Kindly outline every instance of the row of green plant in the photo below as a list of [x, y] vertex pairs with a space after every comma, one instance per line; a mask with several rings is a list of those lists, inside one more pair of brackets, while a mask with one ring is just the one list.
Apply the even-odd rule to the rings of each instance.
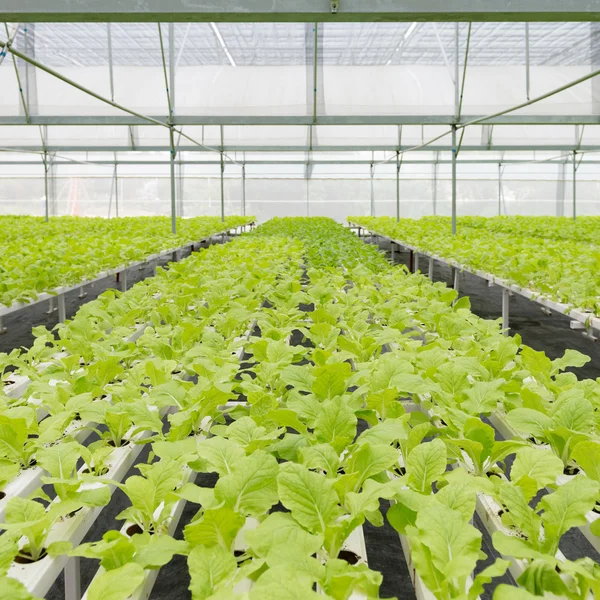
[[589, 243], [500, 232], [481, 227], [459, 226], [457, 234], [452, 235], [449, 218], [402, 219], [398, 222], [390, 217], [350, 217], [348, 220], [375, 232], [412, 246], [425, 253], [433, 254], [473, 270], [479, 270], [490, 274], [572, 308], [581, 308], [600, 316], [600, 248]]
[[483, 228], [491, 231], [521, 236], [547, 238], [553, 240], [563, 240], [577, 242], [584, 242], [596, 245], [600, 244], [600, 218], [591, 216], [581, 216], [574, 220], [569, 217], [529, 216], [501, 216], [492, 218], [478, 217], [462, 217], [458, 219], [458, 227], [465, 227]]
[[[88, 592], [89, 600], [128, 598], [151, 571], [168, 563], [176, 553], [187, 557], [192, 598], [317, 598], [377, 598], [382, 576], [363, 563], [349, 564], [343, 543], [366, 520], [379, 527], [386, 518], [408, 540], [417, 575], [437, 598], [476, 598], [490, 581], [523, 559], [519, 587], [496, 586], [495, 599], [532, 598], [548, 595], [577, 599], [600, 594], [600, 567], [590, 558], [571, 561], [556, 555], [562, 535], [585, 523], [600, 494], [596, 408], [600, 399], [600, 382], [579, 380], [563, 370], [588, 360], [574, 351], [555, 361], [500, 333], [499, 323], [480, 319], [471, 313], [466, 298], [456, 302], [456, 291], [376, 260], [371, 249], [332, 221], [286, 220], [271, 235], [263, 230], [192, 257], [122, 295], [111, 291], [58, 331], [59, 342], [39, 335], [36, 349], [3, 359], [27, 375], [50, 359], [60, 373], [38, 372], [39, 382], [64, 391], [62, 403], [76, 402], [78, 385], [104, 371], [104, 338], [111, 337], [119, 368], [97, 382], [84, 404], [92, 409], [103, 404], [117, 414], [132, 405], [127, 432], [151, 431], [152, 452], [148, 463], [121, 486], [132, 503], [120, 516], [138, 529], [106, 532], [102, 540], [74, 548], [59, 543], [46, 550], [98, 559], [103, 569]], [[68, 518], [77, 505], [52, 506], [77, 499], [77, 482], [88, 473], [65, 479], [67, 459], [58, 475], [51, 455], [72, 453], [96, 469], [69, 436], [37, 448], [60, 500], [47, 508], [39, 499], [10, 501], [0, 555], [5, 574], [23, 534], [30, 548], [44, 549], [49, 518]], [[495, 549], [506, 556], [482, 571], [482, 534], [471, 524], [475, 508], [482, 497], [493, 499], [500, 508], [503, 529], [492, 536]], [[166, 534], [173, 506], [181, 499], [199, 504], [198, 512], [179, 541]], [[499, 413], [524, 435], [501, 441], [481, 418]], [[29, 390], [20, 402], [6, 397], [4, 413], [39, 408], [40, 394]], [[188, 482], [189, 472], [218, 474], [214, 489]], [[140, 322], [151, 324], [134, 345], [122, 341]], [[17, 597], [28, 598], [22, 586], [6, 576], [0, 583]], [[386, 517], [380, 511], [381, 498], [394, 502]], [[164, 432], [157, 411], [171, 409]], [[338, 252], [310, 251], [323, 245], [326, 238]], [[258, 327], [248, 341], [239, 337], [254, 322]], [[562, 486], [556, 485], [565, 468], [574, 475]], [[290, 345], [290, 335], [300, 331], [304, 344]], [[40, 399], [49, 409], [56, 405], [47, 396]], [[242, 394], [246, 402], [225, 404]], [[248, 352], [240, 366], [239, 348]], [[145, 419], [132, 420], [140, 410]], [[51, 359], [59, 351], [69, 356]]]
[[150, 255], [199, 241], [212, 234], [253, 222], [253, 217], [228, 217], [223, 223], [218, 217], [201, 217], [186, 219], [178, 219], [176, 236], [172, 234], [170, 218], [164, 217], [144, 217], [112, 219], [71, 217], [55, 217], [46, 222], [42, 218], [1, 216], [0, 224], [0, 305], [9, 306], [15, 302], [28, 302], [36, 299], [41, 292], [51, 292], [57, 287], [74, 285], [93, 279], [102, 272], [143, 260]]

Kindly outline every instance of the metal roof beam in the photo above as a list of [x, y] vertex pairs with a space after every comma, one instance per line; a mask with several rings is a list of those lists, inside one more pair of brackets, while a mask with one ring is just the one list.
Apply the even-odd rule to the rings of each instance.
[[210, 0], [145, 0], [141, 2], [137, 0], [3, 0], [0, 10], [0, 20], [10, 21], [43, 22], [181, 22], [185, 21], [204, 22], [319, 22], [426, 21], [600, 21], [600, 0], [543, 0], [463, 0], [455, 0], [451, 3], [446, 0], [340, 0], [338, 10], [333, 12], [331, 0]]
[[[168, 144], [160, 145], [137, 145], [134, 151], [131, 146], [123, 145], [102, 145], [94, 146], [86, 145], [84, 141], [81, 145], [47, 145], [45, 149], [41, 145], [0, 147], [0, 152], [30, 153], [59, 152], [170, 152], [171, 148]], [[558, 144], [488, 145], [462, 145], [461, 152], [521, 152], [526, 151], [547, 152], [560, 151], [571, 152], [575, 149], [579, 152], [600, 152], [600, 145], [582, 145], [573, 144]], [[346, 152], [389, 152], [395, 155], [396, 151], [403, 152], [448, 152], [452, 151], [452, 145], [432, 145], [415, 148], [408, 145], [401, 146], [391, 145], [363, 144], [365, 145], [316, 146], [312, 147], [312, 152], [331, 152], [335, 153]], [[223, 145], [223, 152], [227, 153], [244, 152], [255, 152], [259, 153], [268, 152], [290, 152], [305, 153], [311, 151], [309, 146], [279, 146]], [[202, 147], [195, 145], [179, 145], [177, 152], [214, 152], [214, 148]]]
[[[242, 115], [238, 116], [176, 115], [173, 119], [174, 126], [200, 126], [205, 125], [222, 126], [269, 126], [276, 125], [287, 126], [318, 125], [322, 126], [341, 125], [450, 125], [457, 121], [453, 115], [318, 115], [315, 124], [313, 116], [268, 116]], [[32, 115], [29, 124], [35, 125], [100, 126], [154, 126], [152, 122], [130, 115], [70, 115], [40, 116]], [[600, 125], [600, 115], [506, 115], [485, 120], [485, 125]], [[28, 125], [24, 116], [0, 115], [0, 126]], [[459, 125], [482, 118], [482, 115], [465, 115], [455, 124]], [[168, 114], [150, 117], [167, 125], [169, 119]]]

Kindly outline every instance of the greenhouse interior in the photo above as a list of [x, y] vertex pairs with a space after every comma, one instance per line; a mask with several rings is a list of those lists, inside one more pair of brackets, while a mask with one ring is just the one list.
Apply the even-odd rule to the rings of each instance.
[[219, 0], [0, 0], [0, 600], [411, 600], [591, 600], [600, 593], [600, 0]]

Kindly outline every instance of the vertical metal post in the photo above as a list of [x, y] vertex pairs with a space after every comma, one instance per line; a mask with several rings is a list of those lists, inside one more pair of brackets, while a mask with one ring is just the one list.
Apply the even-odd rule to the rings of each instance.
[[576, 208], [577, 188], [576, 173], [577, 169], [576, 156], [576, 152], [574, 149], [573, 154], [573, 175], [572, 179], [573, 179], [572, 183], [573, 187], [572, 194], [572, 216], [573, 220], [576, 220]]
[[502, 213], [501, 205], [502, 193], [502, 180], [501, 163], [498, 163], [498, 215], [499, 217]]
[[220, 166], [221, 170], [220, 177], [220, 207], [221, 221], [224, 222], [225, 220], [224, 187], [224, 162], [223, 153], [221, 150], [220, 159], [221, 163]]
[[432, 166], [433, 168], [432, 194], [433, 212], [434, 217], [437, 213], [437, 185], [438, 163], [438, 154], [436, 151], [436, 159]]
[[[453, 286], [457, 293], [458, 294], [459, 292], [459, 277], [460, 273], [458, 268], [454, 268], [452, 269], [453, 273]], [[458, 295], [457, 297], [458, 300]]]
[[502, 290], [502, 327], [504, 335], [507, 336], [509, 335], [509, 305], [510, 293], [508, 289], [504, 288]]
[[107, 23], [107, 44], [108, 52], [109, 74], [110, 96], [112, 101], [114, 102], [114, 78], [113, 65], [112, 42], [112, 34], [111, 23]]
[[399, 153], [397, 150], [396, 155], [396, 168], [397, 172], [396, 177], [396, 221], [399, 222], [400, 218], [400, 168]]
[[525, 51], [526, 73], [526, 96], [528, 102], [530, 99], [530, 47], [529, 28], [529, 24], [527, 21], [525, 24]]
[[433, 281], [433, 277], [434, 261], [433, 257], [430, 257], [429, 260], [428, 276], [431, 281]]
[[57, 296], [58, 314], [58, 319], [60, 323], [64, 323], [66, 319], [65, 294], [60, 294]]
[[73, 557], [68, 560], [64, 569], [65, 591], [65, 600], [81, 600], [80, 562], [80, 557]]
[[115, 191], [115, 205], [116, 217], [119, 218], [119, 189], [118, 170], [117, 155], [115, 151], [114, 156], [115, 162], [114, 169]]
[[170, 138], [170, 174], [171, 196], [171, 222], [172, 234], [175, 235], [177, 231], [176, 196], [175, 167], [175, 151], [173, 127], [172, 125], [169, 130]]
[[120, 275], [121, 291], [123, 292], [127, 291], [127, 271], [125, 270], [121, 272], [120, 271]]
[[242, 166], [242, 196], [241, 215], [244, 216], [246, 215], [246, 176], [245, 163], [243, 163]]
[[416, 274], [419, 270], [419, 253], [415, 252], [414, 255], [414, 271]]
[[49, 168], [48, 163], [48, 156], [45, 150], [43, 155], [44, 173], [45, 195], [45, 221], [48, 222], [49, 220], [49, 196], [48, 173]]
[[220, 177], [220, 207], [221, 221], [224, 222], [225, 218], [225, 211], [224, 184], [224, 141], [223, 124], [220, 127], [220, 166], [221, 170]]
[[452, 208], [452, 234], [456, 234], [457, 230], [456, 218], [457, 190], [457, 158], [456, 135], [456, 125], [452, 125]]
[[460, 97], [459, 55], [459, 24], [457, 21], [455, 24], [455, 64], [454, 62], [455, 70], [454, 76], [455, 90], [455, 116], [458, 120], [459, 115]]
[[375, 218], [375, 206], [374, 183], [374, 165], [375, 164], [371, 163], [370, 168], [370, 216]]
[[307, 166], [306, 188], [306, 216], [309, 217], [310, 215], [310, 181], [308, 173], [308, 164]]
[[176, 67], [175, 60], [175, 24], [171, 22], [168, 29], [169, 37], [169, 91], [172, 114], [173, 116], [175, 112], [175, 71]]

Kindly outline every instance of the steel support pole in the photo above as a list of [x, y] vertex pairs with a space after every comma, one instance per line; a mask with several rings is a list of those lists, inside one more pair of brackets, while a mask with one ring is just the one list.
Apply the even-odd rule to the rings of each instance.
[[117, 158], [115, 153], [114, 179], [115, 181], [115, 207], [116, 217], [119, 218], [119, 188], [118, 171], [118, 167]]
[[399, 222], [400, 218], [400, 170], [399, 151], [396, 154], [396, 172], [397, 170], [396, 177], [396, 221]]
[[457, 230], [457, 222], [456, 224], [457, 217], [456, 213], [457, 205], [457, 158], [456, 135], [456, 125], [452, 125], [452, 208], [452, 234], [456, 234]]
[[48, 163], [48, 157], [47, 152], [44, 152], [43, 158], [44, 170], [45, 197], [45, 221], [48, 222], [49, 220], [49, 191], [48, 172], [49, 168]]
[[437, 152], [436, 155], [436, 160], [432, 166], [433, 170], [432, 193], [433, 213], [434, 217], [437, 213], [437, 177], [438, 171]]
[[433, 257], [430, 257], [429, 260], [428, 276], [431, 281], [433, 281], [433, 277], [434, 261]]
[[[459, 280], [460, 272], [458, 268], [454, 268], [452, 269], [453, 273], [453, 287], [456, 291], [458, 295], [459, 292]], [[458, 296], [457, 294], [457, 298], [458, 300]]]
[[80, 560], [80, 557], [72, 557], [67, 562], [64, 570], [65, 592], [65, 600], [80, 600], [81, 598]]
[[510, 293], [508, 289], [502, 288], [502, 327], [504, 335], [507, 336], [509, 335], [509, 307]]
[[245, 163], [243, 163], [242, 166], [242, 196], [241, 215], [244, 216], [246, 215], [246, 174]]
[[171, 224], [172, 234], [175, 235], [177, 231], [176, 206], [176, 192], [175, 169], [175, 155], [174, 136], [173, 127], [171, 127], [169, 131], [170, 135], [170, 143], [171, 147], [170, 156], [170, 174], [171, 196]]
[[525, 52], [526, 74], [526, 97], [529, 102], [530, 99], [530, 45], [529, 28], [529, 24], [527, 21], [525, 24]]
[[224, 222], [225, 220], [225, 210], [224, 187], [224, 160], [223, 153], [222, 150], [220, 155], [221, 159], [221, 163], [220, 168], [221, 168], [220, 179], [220, 207], [221, 221]]
[[65, 294], [60, 294], [57, 296], [58, 314], [58, 319], [60, 323], [64, 323], [66, 319]]
[[112, 41], [112, 27], [111, 23], [107, 23], [107, 49], [108, 53], [109, 73], [110, 96], [112, 101], [114, 102], [115, 95], [114, 94], [114, 77], [113, 64]]
[[127, 271], [125, 270], [119, 273], [120, 276], [121, 290], [123, 292], [127, 291]]
[[502, 182], [501, 163], [498, 163], [498, 215], [499, 217], [502, 213], [501, 205], [502, 193]]
[[375, 164], [371, 163], [370, 168], [370, 216], [375, 218], [375, 206], [374, 183], [374, 165]]
[[577, 187], [576, 173], [577, 169], [576, 156], [576, 151], [573, 151], [573, 172], [572, 183], [573, 187], [572, 192], [572, 216], [573, 220], [576, 220], [576, 209]]
[[459, 63], [459, 24], [457, 21], [455, 24], [455, 59], [454, 64], [455, 70], [454, 74], [455, 94], [455, 117], [458, 118], [459, 117], [460, 95], [460, 86]]
[[414, 271], [416, 274], [419, 270], [419, 257], [420, 257], [419, 253], [415, 252], [414, 255]]

